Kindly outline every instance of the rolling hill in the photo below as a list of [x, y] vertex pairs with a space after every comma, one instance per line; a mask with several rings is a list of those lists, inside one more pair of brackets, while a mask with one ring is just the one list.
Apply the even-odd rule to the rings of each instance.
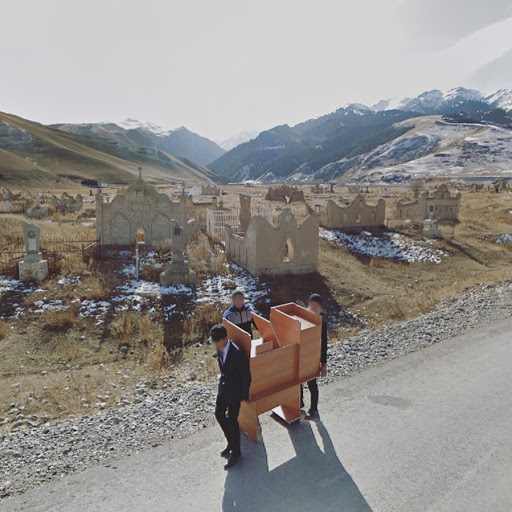
[[116, 137], [109, 135], [108, 130], [98, 133], [73, 133], [42, 125], [10, 114], [0, 113], [0, 180], [10, 183], [21, 181], [57, 181], [63, 178], [79, 181], [83, 179], [104, 179], [108, 182], [124, 183], [132, 181], [137, 174], [138, 167], [142, 165], [146, 177], [157, 182], [184, 181], [188, 183], [201, 183], [213, 181], [217, 178], [214, 173], [205, 167], [185, 158], [177, 157], [164, 149], [152, 148], [133, 142], [129, 145], [120, 144]]
[[403, 134], [388, 142], [379, 145], [367, 152], [330, 163], [308, 177], [307, 180], [318, 181], [329, 181], [334, 180], [343, 182], [354, 181], [398, 183], [412, 179], [424, 179], [442, 176], [443, 177], [489, 178], [502, 177], [512, 179], [512, 130], [503, 127], [474, 122], [457, 122], [439, 115], [412, 118], [397, 124], [396, 129], [405, 130]]

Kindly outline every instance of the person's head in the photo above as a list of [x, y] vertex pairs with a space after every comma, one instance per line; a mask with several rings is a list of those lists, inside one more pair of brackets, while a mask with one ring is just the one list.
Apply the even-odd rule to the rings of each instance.
[[236, 290], [232, 295], [232, 300], [233, 304], [236, 308], [241, 309], [244, 305], [245, 301], [245, 297], [243, 292], [239, 290]]
[[223, 350], [226, 345], [228, 340], [228, 336], [226, 328], [223, 325], [219, 324], [213, 327], [210, 332], [210, 338], [213, 344], [217, 350]]
[[309, 297], [308, 302], [308, 309], [316, 313], [320, 313], [322, 310], [323, 306], [323, 302], [322, 297], [318, 294], [314, 293]]

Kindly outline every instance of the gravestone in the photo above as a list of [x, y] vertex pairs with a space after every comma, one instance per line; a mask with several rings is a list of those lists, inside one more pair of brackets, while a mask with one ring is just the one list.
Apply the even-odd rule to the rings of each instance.
[[190, 269], [188, 262], [185, 258], [185, 248], [187, 237], [185, 230], [181, 227], [177, 221], [173, 219], [171, 223], [172, 256], [172, 260], [161, 274], [160, 279], [161, 286], [167, 286], [180, 284], [187, 285], [196, 283], [196, 273]]
[[246, 195], [244, 194], [240, 194], [240, 204], [239, 227], [239, 234], [244, 235], [246, 232], [252, 216], [251, 211], [251, 196]]
[[48, 264], [47, 260], [44, 260], [40, 251], [40, 228], [35, 224], [23, 221], [23, 233], [25, 244], [26, 253], [23, 259], [19, 264], [19, 274], [20, 280], [27, 281], [31, 280], [42, 281], [48, 276]]
[[425, 236], [433, 238], [439, 238], [441, 235], [438, 224], [438, 221], [435, 219], [429, 218], [431, 219], [425, 219], [423, 222], [422, 234]]

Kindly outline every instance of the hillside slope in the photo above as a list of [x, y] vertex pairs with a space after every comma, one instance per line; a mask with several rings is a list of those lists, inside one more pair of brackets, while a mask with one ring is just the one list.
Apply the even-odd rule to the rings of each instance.
[[478, 123], [455, 123], [441, 116], [423, 116], [398, 123], [395, 128], [407, 130], [402, 135], [363, 154], [350, 158], [344, 158], [325, 166], [311, 176], [311, 180], [371, 181], [400, 182], [413, 178], [444, 177], [512, 177], [512, 130], [506, 128]]
[[[69, 133], [45, 126], [10, 114], [0, 113], [0, 169], [2, 169], [2, 180], [10, 182], [31, 179], [36, 180], [63, 177], [79, 180], [86, 178], [99, 179], [120, 183], [132, 181], [137, 174], [138, 167], [142, 166], [147, 177], [159, 182], [182, 181], [199, 183], [215, 180], [215, 174], [208, 169], [187, 159], [176, 157], [165, 151], [153, 150], [149, 153], [146, 147], [134, 145], [130, 148], [121, 147], [116, 141], [104, 136]], [[20, 160], [26, 163], [22, 167]]]

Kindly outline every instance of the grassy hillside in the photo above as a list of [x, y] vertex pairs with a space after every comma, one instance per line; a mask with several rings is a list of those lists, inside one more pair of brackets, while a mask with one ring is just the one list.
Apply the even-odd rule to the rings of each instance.
[[142, 165], [146, 177], [157, 182], [184, 181], [190, 183], [208, 182], [215, 179], [215, 174], [205, 167], [162, 151], [157, 151], [150, 155], [144, 148], [135, 146], [133, 150], [120, 149], [105, 137], [67, 133], [9, 114], [0, 113], [0, 168], [2, 172], [2, 181], [13, 183], [32, 179], [38, 181], [48, 176], [49, 180], [61, 177], [79, 180], [86, 178], [101, 179], [116, 183], [131, 182], [136, 175], [138, 167]]

